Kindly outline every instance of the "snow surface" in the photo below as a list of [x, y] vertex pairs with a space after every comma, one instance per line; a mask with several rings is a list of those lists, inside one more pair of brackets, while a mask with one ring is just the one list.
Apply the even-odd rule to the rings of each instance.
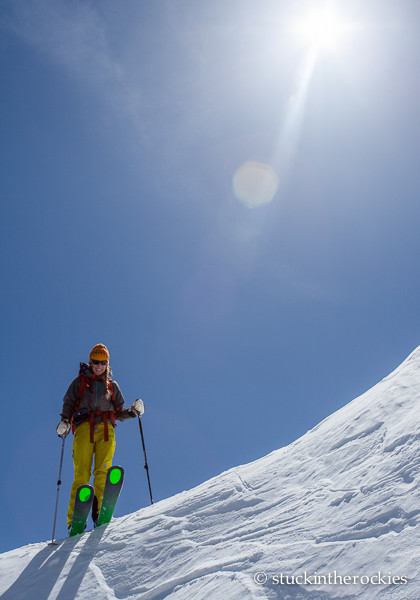
[[229, 470], [195, 488], [121, 518], [84, 535], [61, 540], [55, 548], [39, 542], [0, 555], [0, 591], [2, 600], [62, 600], [93, 598], [138, 600], [266, 599], [320, 600], [357, 598], [364, 600], [420, 600], [420, 560], [419, 556], [420, 518], [419, 467], [420, 459], [420, 346], [400, 367], [370, 390], [329, 417], [294, 443], [252, 463]]

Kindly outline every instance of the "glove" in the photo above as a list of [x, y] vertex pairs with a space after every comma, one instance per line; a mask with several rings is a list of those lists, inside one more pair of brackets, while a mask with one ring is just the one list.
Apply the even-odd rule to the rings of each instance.
[[132, 412], [137, 416], [141, 417], [144, 413], [145, 412], [145, 408], [143, 400], [139, 399], [138, 399], [133, 402], [133, 403], [131, 407], [131, 412]]
[[59, 437], [64, 438], [67, 436], [70, 430], [71, 426], [68, 420], [67, 419], [63, 419], [58, 425], [56, 429], [57, 433]]

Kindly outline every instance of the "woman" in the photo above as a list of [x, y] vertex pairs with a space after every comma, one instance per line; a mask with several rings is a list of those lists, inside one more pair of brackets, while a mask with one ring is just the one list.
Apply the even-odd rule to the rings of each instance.
[[71, 489], [67, 520], [69, 529], [71, 526], [76, 492], [79, 486], [89, 483], [93, 466], [95, 499], [92, 510], [92, 519], [96, 525], [103, 494], [107, 471], [112, 464], [112, 460], [115, 449], [115, 439], [114, 430], [116, 420], [123, 421], [142, 415], [144, 411], [144, 404], [142, 400], [136, 400], [129, 409], [124, 409], [124, 400], [119, 385], [111, 379], [112, 372], [109, 365], [109, 352], [105, 345], [97, 344], [92, 349], [89, 356], [89, 365], [81, 362], [79, 375], [70, 385], [64, 398], [61, 416], [62, 420], [57, 427], [57, 432], [60, 437], [65, 437], [71, 428], [74, 433], [73, 451], [74, 479]]

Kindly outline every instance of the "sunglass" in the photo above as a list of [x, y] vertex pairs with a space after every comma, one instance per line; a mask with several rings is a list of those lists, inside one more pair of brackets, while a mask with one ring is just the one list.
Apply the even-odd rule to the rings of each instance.
[[97, 365], [105, 365], [109, 362], [106, 360], [102, 361], [98, 360], [93, 360], [93, 359], [91, 360], [92, 364]]

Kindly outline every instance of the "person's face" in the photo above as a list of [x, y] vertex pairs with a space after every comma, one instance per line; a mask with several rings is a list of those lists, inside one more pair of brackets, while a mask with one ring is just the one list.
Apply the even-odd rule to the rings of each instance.
[[107, 361], [96, 361], [92, 360], [92, 365], [91, 363], [92, 370], [95, 375], [95, 376], [99, 376], [103, 374], [105, 371], [107, 367]]

